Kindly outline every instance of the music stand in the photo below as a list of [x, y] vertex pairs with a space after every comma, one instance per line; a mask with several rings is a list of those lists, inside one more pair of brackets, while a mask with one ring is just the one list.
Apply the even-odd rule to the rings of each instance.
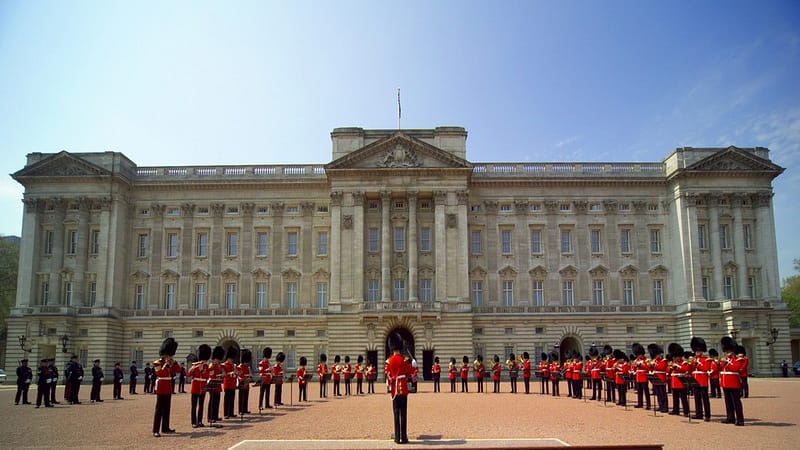
[[[222, 385], [222, 380], [210, 379], [206, 382], [205, 391], [209, 393], [209, 400], [208, 411], [211, 411], [212, 394]], [[218, 428], [222, 428], [224, 425], [217, 424], [213, 417], [209, 421], [209, 427]], [[216, 413], [219, 409], [219, 405], [217, 404], [213, 415], [216, 415]]]
[[605, 370], [603, 370], [601, 374], [602, 388], [603, 402], [603, 406], [606, 407], [607, 405], [607, 400], [611, 393], [607, 391], [611, 388], [609, 388], [608, 379], [608, 377]]
[[[688, 392], [693, 392], [695, 387], [700, 387], [700, 385], [694, 377], [690, 375], [686, 374], [687, 375], [676, 375], [679, 379], [685, 386], [687, 390], [687, 407], [688, 405]], [[689, 424], [693, 423], [692, 422], [692, 413], [689, 408], [688, 413]]]
[[591, 380], [591, 379], [590, 375], [585, 373], [586, 372], [580, 372], [581, 395], [581, 396], [586, 404], [587, 400], [586, 395], [584, 395], [584, 392], [585, 380]]
[[[621, 377], [622, 378], [624, 382], [626, 398], [625, 405], [623, 405], [624, 409], [624, 411], [628, 411], [627, 404], [627, 396], [628, 386], [633, 377], [631, 374], [622, 374]], [[620, 400], [622, 399], [617, 399]]]
[[[656, 386], [665, 386], [666, 382], [661, 380], [656, 374], [649, 374], [649, 372], [646, 376], [651, 383], [654, 388], [654, 392]], [[661, 398], [653, 398], [652, 404], [654, 417], [658, 416], [657, 415], [657, 409], [663, 406], [660, 404]], [[658, 400], [659, 404], [658, 408], [655, 406], [656, 402], [655, 400]], [[664, 394], [666, 397], [666, 392]]]

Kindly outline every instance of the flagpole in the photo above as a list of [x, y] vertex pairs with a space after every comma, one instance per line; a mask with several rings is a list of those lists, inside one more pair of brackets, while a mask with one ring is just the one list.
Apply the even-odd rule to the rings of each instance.
[[397, 96], [398, 108], [397, 129], [399, 130], [401, 127], [401, 113], [400, 92], [400, 88], [398, 85], [397, 90]]

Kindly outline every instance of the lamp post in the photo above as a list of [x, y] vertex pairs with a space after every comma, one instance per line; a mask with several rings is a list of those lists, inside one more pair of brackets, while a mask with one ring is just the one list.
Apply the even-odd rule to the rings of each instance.
[[25, 345], [27, 341], [27, 337], [24, 335], [20, 335], [18, 338], [18, 339], [20, 346], [20, 347], [23, 351], [24, 352], [30, 352], [30, 348], [26, 348]]
[[68, 353], [67, 346], [70, 339], [68, 335], [64, 334], [61, 338], [62, 349], [62, 353]]
[[779, 332], [780, 331], [776, 328], [774, 327], [770, 329], [770, 334], [771, 340], [766, 341], [766, 345], [769, 346], [776, 343]]

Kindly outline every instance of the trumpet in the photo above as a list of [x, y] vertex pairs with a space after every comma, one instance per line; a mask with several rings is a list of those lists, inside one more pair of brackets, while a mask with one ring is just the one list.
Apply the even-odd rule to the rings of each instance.
[[478, 359], [475, 359], [473, 363], [474, 368], [476, 371], [479, 370], [481, 363]]

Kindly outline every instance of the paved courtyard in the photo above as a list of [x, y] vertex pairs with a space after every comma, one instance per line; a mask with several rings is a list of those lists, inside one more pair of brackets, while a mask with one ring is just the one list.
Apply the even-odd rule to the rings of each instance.
[[[89, 386], [82, 386], [80, 397], [83, 404], [70, 406], [63, 403], [53, 408], [14, 405], [15, 381], [0, 387], [0, 448], [188, 448], [192, 449], [387, 448], [481, 448], [626, 444], [663, 444], [666, 449], [713, 448], [740, 449], [796, 449], [800, 442], [800, 413], [800, 379], [751, 379], [751, 397], [744, 400], [745, 427], [737, 427], [720, 423], [724, 416], [723, 399], [712, 399], [713, 420], [709, 423], [633, 409], [630, 392], [628, 410], [610, 404], [532, 394], [509, 394], [507, 382], [502, 385], [503, 393], [432, 393], [432, 383], [421, 384], [420, 391], [409, 399], [409, 446], [399, 446], [390, 441], [392, 418], [389, 396], [385, 394], [318, 399], [317, 383], [310, 384], [310, 402], [289, 404], [289, 394], [297, 395], [297, 386], [285, 386], [285, 405], [259, 416], [257, 409], [257, 391], [252, 391], [249, 408], [255, 413], [243, 419], [223, 420], [223, 428], [192, 429], [190, 425], [190, 394], [178, 394], [173, 397], [171, 418], [176, 434], [154, 439], [151, 432], [155, 396], [141, 394], [127, 396], [127, 385], [123, 390], [124, 400], [111, 401], [111, 386], [105, 386], [103, 392], [104, 403], [89, 404]], [[31, 391], [31, 401], [35, 401], [35, 386]], [[444, 390], [449, 392], [449, 385], [443, 383]], [[562, 395], [567, 392], [562, 382]], [[64, 395], [59, 385], [59, 397]]]

